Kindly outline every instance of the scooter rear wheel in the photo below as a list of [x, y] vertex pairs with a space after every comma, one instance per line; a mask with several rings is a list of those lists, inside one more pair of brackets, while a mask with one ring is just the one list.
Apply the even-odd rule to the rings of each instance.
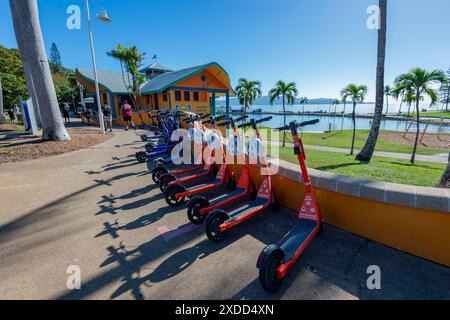
[[211, 217], [209, 218], [207, 223], [205, 227], [205, 230], [208, 238], [212, 241], [216, 243], [218, 243], [224, 240], [226, 236], [226, 233], [220, 231], [220, 225], [222, 225], [225, 221], [225, 219], [223, 215], [217, 212], [213, 212]]
[[144, 152], [139, 152], [136, 154], [136, 158], [139, 163], [146, 163], [147, 161], [147, 154]]
[[149, 153], [153, 152], [155, 149], [155, 145], [152, 143], [147, 143], [145, 146], [145, 150]]
[[174, 176], [170, 175], [165, 175], [160, 178], [160, 182], [159, 183], [161, 192], [165, 192], [165, 191], [171, 182], [175, 181], [177, 179]]
[[280, 255], [276, 252], [272, 252], [266, 262], [259, 271], [259, 276], [260, 282], [263, 288], [268, 291], [273, 293], [277, 291], [282, 285], [284, 278], [279, 278], [277, 270], [281, 264], [281, 259]]
[[157, 167], [153, 169], [152, 174], [152, 179], [155, 184], [159, 184], [161, 177], [163, 174], [167, 174], [168, 172], [168, 170], [166, 168], [162, 167]]
[[202, 198], [194, 198], [196, 199], [192, 199], [192, 200], [188, 207], [187, 216], [190, 222], [196, 225], [201, 225], [204, 221], [206, 217], [206, 215], [204, 216], [200, 214], [200, 210], [208, 206], [208, 202], [206, 199]]
[[180, 207], [185, 201], [185, 197], [180, 198], [176, 198], [176, 195], [180, 193], [186, 192], [186, 190], [183, 186], [179, 185], [170, 185], [165, 192], [165, 199], [168, 205], [175, 208]]

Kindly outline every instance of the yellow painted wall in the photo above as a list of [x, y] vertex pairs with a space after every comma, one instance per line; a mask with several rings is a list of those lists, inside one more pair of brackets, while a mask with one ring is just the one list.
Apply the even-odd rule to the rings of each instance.
[[[329, 224], [366, 238], [400, 250], [450, 267], [450, 214], [433, 211], [400, 206], [362, 199], [322, 189], [315, 190], [322, 213], [324, 221]], [[300, 209], [300, 203], [305, 195], [305, 189], [303, 184], [277, 175], [272, 180], [278, 197], [283, 205], [296, 211]], [[252, 167], [252, 176], [258, 185], [262, 180], [258, 168]], [[238, 176], [242, 168], [237, 166]]]

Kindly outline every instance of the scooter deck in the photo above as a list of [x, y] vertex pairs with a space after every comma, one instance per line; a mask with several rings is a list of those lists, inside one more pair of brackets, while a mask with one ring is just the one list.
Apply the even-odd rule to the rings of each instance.
[[219, 186], [222, 184], [222, 180], [220, 179], [215, 178], [212, 182], [205, 183], [186, 188], [186, 193], [187, 191], [190, 195], [195, 194], [214, 188]]
[[291, 260], [295, 255], [298, 249], [299, 250], [314, 231], [318, 225], [318, 222], [313, 220], [299, 220], [299, 221], [284, 238], [280, 241], [279, 245], [280, 249], [284, 252], [285, 256], [282, 262], [284, 264]]
[[234, 210], [229, 212], [228, 215], [231, 218], [226, 223], [238, 220], [244, 217], [244, 216], [253, 214], [259, 211], [261, 211], [266, 207], [268, 206], [268, 201], [269, 203], [270, 199], [260, 198], [258, 198], [254, 201], [246, 204]]
[[242, 194], [243, 195], [247, 194], [246, 193], [246, 190], [243, 188], [238, 188], [233, 191], [227, 193], [210, 200], [210, 206], [214, 206], [223, 202], [229, 199], [233, 198]]

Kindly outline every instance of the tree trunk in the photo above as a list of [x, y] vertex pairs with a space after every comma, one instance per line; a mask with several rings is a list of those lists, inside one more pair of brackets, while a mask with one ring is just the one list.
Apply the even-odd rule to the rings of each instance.
[[43, 140], [65, 141], [71, 139], [63, 123], [48, 62], [38, 16], [38, 9], [36, 0], [10, 0], [10, 4], [13, 20], [14, 28], [19, 48], [24, 64], [24, 70], [27, 77], [27, 86], [31, 95], [35, 97], [34, 102], [38, 104], [43, 132]]
[[[284, 122], [284, 126], [286, 126], [286, 120], [287, 120], [285, 108], [285, 95], [283, 95], [283, 106]], [[284, 130], [283, 133], [283, 147], [286, 147], [286, 130]]]
[[404, 94], [402, 94], [401, 97], [401, 101], [399, 109], [399, 114], [401, 114], [402, 107], [404, 100]]
[[356, 160], [363, 161], [370, 161], [374, 153], [379, 134], [383, 111], [384, 97], [384, 74], [385, 68], [386, 46], [387, 16], [387, 0], [379, 0], [380, 14], [380, 28], [378, 32], [378, 44], [376, 80], [376, 102], [374, 114], [371, 129], [366, 143], [361, 152], [357, 155]]
[[446, 104], [446, 111], [448, 111], [449, 102], [450, 98], [450, 83], [446, 84], [448, 85], [447, 97]]
[[6, 119], [4, 115], [3, 95], [2, 86], [1, 77], [0, 80], [0, 124], [4, 124], [6, 123]]
[[344, 122], [345, 118], [346, 104], [346, 100], [344, 100], [344, 106], [342, 119], [341, 128], [341, 133], [343, 130]]
[[449, 188], [450, 190], [450, 154], [449, 156], [449, 161], [448, 165], [445, 170], [443, 175], [437, 187], [442, 188]]
[[386, 106], [387, 104], [386, 116], [388, 116], [389, 110], [389, 97], [390, 96], [386, 95]]
[[420, 130], [420, 95], [419, 90], [417, 90], [416, 95], [416, 117], [417, 125], [415, 142], [413, 150], [412, 158], [411, 159], [411, 163], [414, 164], [419, 140]]
[[354, 100], [353, 105], [352, 117], [353, 127], [353, 131], [352, 142], [350, 155], [353, 155], [354, 153], [355, 140], [356, 134], [356, 103]]

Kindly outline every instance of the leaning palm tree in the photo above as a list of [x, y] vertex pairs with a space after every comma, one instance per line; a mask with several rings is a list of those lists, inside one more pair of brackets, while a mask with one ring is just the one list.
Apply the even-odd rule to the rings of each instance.
[[352, 114], [353, 128], [353, 132], [351, 150], [350, 154], [353, 155], [354, 151], [356, 132], [356, 107], [357, 103], [363, 103], [369, 89], [364, 85], [360, 85], [350, 84], [341, 91], [341, 95], [344, 100], [348, 98], [352, 99], [353, 107]]
[[376, 101], [371, 128], [368, 138], [361, 152], [357, 155], [356, 159], [360, 161], [370, 161], [374, 153], [379, 134], [382, 119], [383, 115], [385, 87], [384, 86], [384, 76], [385, 68], [386, 48], [387, 24], [387, 0], [379, 0], [380, 18], [379, 23], [378, 34], [376, 80]]
[[384, 92], [386, 99], [386, 116], [388, 116], [389, 112], [389, 97], [392, 96], [393, 89], [392, 89], [390, 85], [386, 85], [384, 91]]
[[63, 123], [57, 99], [43, 40], [38, 14], [38, 9], [36, 0], [10, 0], [9, 2], [12, 14], [14, 29], [20, 53], [24, 62], [24, 69], [26, 76], [28, 90], [35, 100], [39, 110], [40, 119], [43, 131], [43, 140], [48, 140], [61, 141], [70, 140], [70, 137]]
[[437, 92], [431, 88], [432, 84], [440, 83], [441, 84], [446, 81], [445, 74], [442, 70], [436, 70], [429, 72], [426, 70], [419, 68], [415, 68], [408, 73], [400, 75], [395, 81], [396, 85], [414, 93], [416, 108], [416, 120], [417, 124], [416, 135], [413, 152], [411, 160], [411, 163], [415, 163], [416, 152], [418, 146], [420, 130], [419, 126], [420, 120], [420, 102], [426, 95], [431, 99], [432, 103], [436, 103], [439, 99]]
[[[272, 106], [276, 99], [282, 97], [283, 108], [284, 120], [284, 126], [286, 126], [286, 121], [287, 119], [286, 114], [286, 110], [285, 108], [287, 103], [291, 105], [295, 103], [295, 98], [298, 94], [298, 90], [296, 86], [296, 83], [292, 82], [287, 83], [281, 80], [276, 83], [274, 88], [269, 91], [270, 103]], [[284, 131], [283, 138], [283, 147], [287, 146], [286, 145], [286, 131]]]
[[261, 85], [261, 81], [252, 81], [245, 78], [240, 78], [238, 84], [235, 89], [238, 98], [240, 103], [244, 109], [244, 114], [246, 113], [250, 105], [252, 105], [255, 100], [262, 95]]
[[332, 106], [333, 105], [335, 109], [334, 113], [337, 114], [337, 105], [338, 107], [341, 103], [342, 102], [338, 99], [334, 99], [332, 102]]

